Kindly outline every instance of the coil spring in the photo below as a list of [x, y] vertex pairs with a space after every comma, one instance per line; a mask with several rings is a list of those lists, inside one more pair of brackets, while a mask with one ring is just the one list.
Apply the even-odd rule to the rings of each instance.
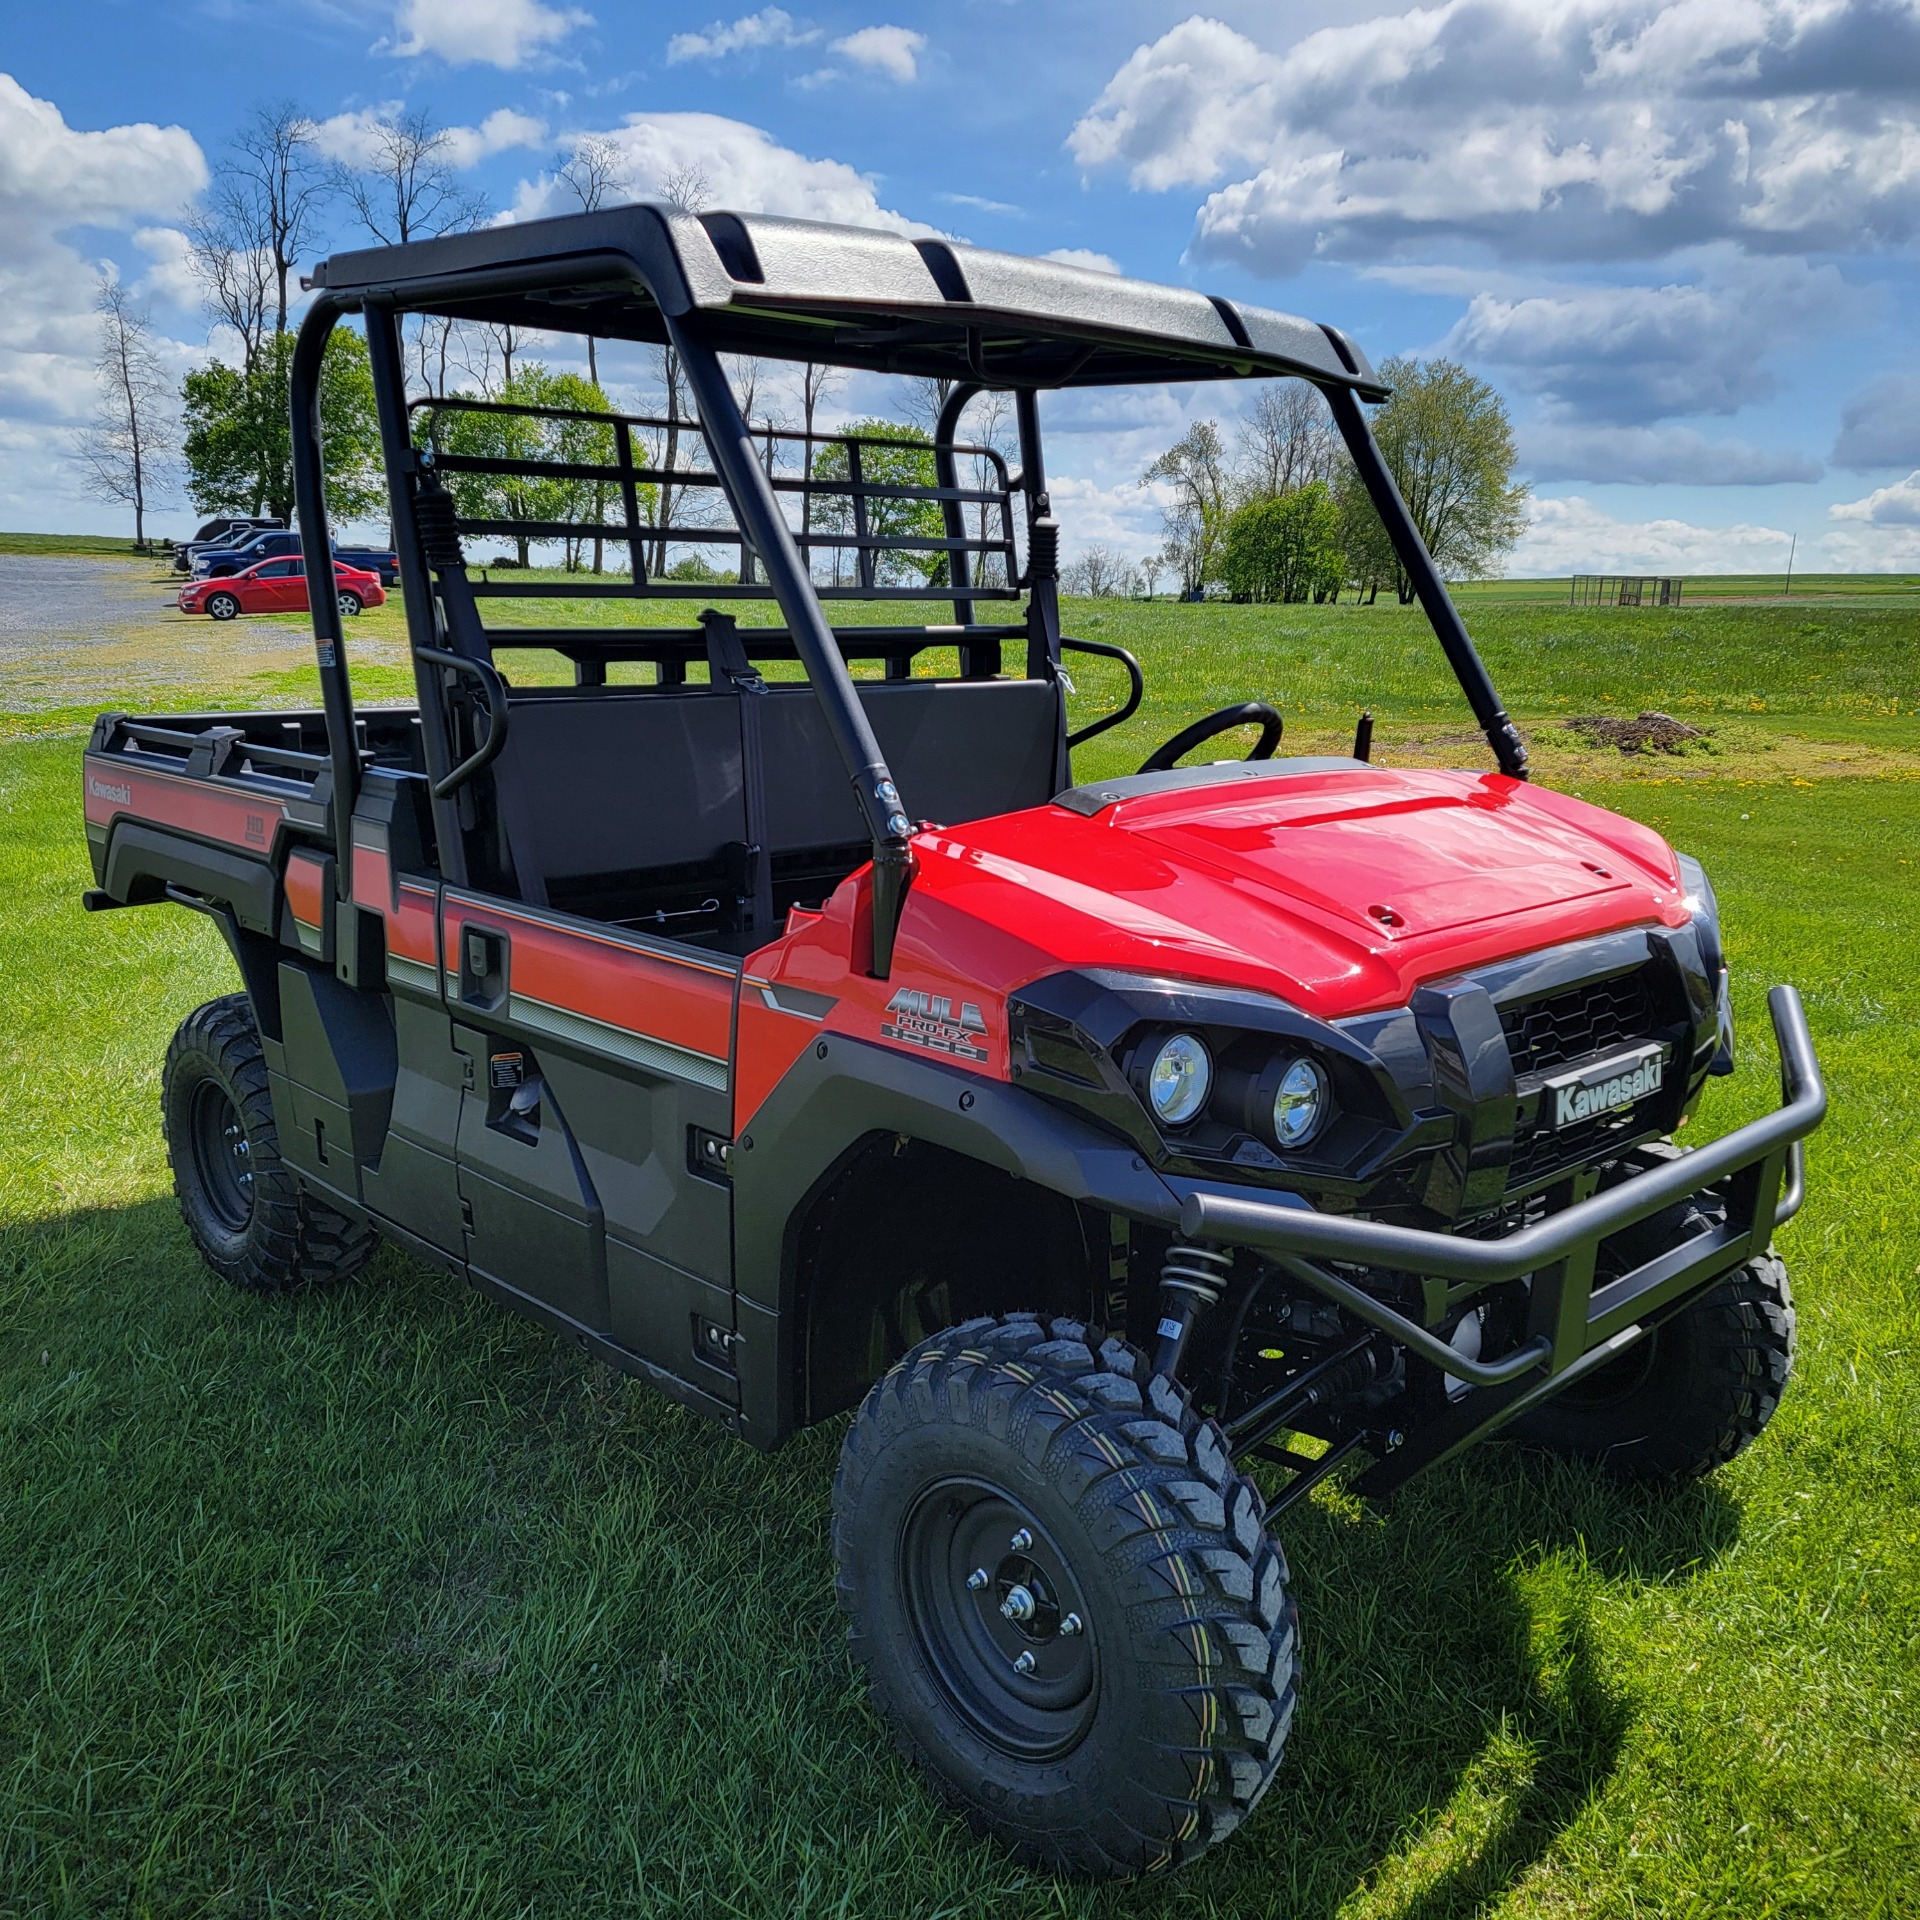
[[437, 474], [429, 473], [422, 478], [415, 496], [415, 516], [425, 557], [429, 566], [437, 571], [464, 566], [464, 557], [456, 525], [456, 503]]
[[1159, 1275], [1160, 1287], [1195, 1295], [1202, 1306], [1212, 1306], [1222, 1297], [1234, 1257], [1232, 1252], [1198, 1243], [1175, 1241], [1169, 1248]]

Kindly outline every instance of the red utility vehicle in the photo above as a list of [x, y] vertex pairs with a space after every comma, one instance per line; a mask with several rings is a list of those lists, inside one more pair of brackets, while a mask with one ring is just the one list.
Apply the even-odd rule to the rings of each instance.
[[[851, 1409], [833, 1500], [839, 1595], [877, 1707], [944, 1799], [1036, 1863], [1096, 1875], [1166, 1868], [1231, 1833], [1273, 1777], [1295, 1704], [1300, 1645], [1276, 1526], [1331, 1473], [1371, 1496], [1496, 1433], [1648, 1479], [1710, 1472], [1767, 1424], [1792, 1365], [1793, 1307], [1771, 1237], [1802, 1200], [1801, 1145], [1826, 1103], [1797, 996], [1771, 991], [1784, 1083], [1779, 1108], [1688, 1153], [1673, 1138], [1734, 1049], [1718, 908], [1703, 870], [1647, 828], [1541, 787], [1369, 433], [1372, 369], [1340, 332], [1240, 304], [929, 239], [639, 205], [333, 258], [323, 266], [292, 364], [298, 510], [310, 557], [328, 552], [316, 405], [323, 346], [342, 314], [362, 316], [382, 428], [418, 707], [354, 709], [336, 603], [313, 610], [324, 711], [99, 719], [84, 771], [97, 909], [170, 899], [217, 921], [244, 988], [182, 1024], [164, 1070], [163, 1119], [186, 1225], [215, 1271], [264, 1294], [344, 1280], [383, 1238], [452, 1270], [762, 1447]], [[1123, 649], [1062, 633], [1039, 398], [1079, 386], [1284, 375], [1319, 388], [1486, 738], [1491, 771], [1378, 766], [1364, 715], [1350, 755], [1278, 757], [1283, 716], [1256, 700], [1197, 721], [1120, 778], [1076, 778], [1074, 752], [1137, 712], [1142, 678]], [[672, 345], [689, 380], [709, 464], [688, 466], [686, 423], [406, 394], [400, 322], [416, 313]], [[934, 441], [781, 431], [742, 419], [722, 353], [830, 363], [942, 382]], [[717, 545], [738, 564], [691, 626], [489, 622], [488, 604], [684, 597], [673, 556]], [[466, 539], [603, 544], [625, 576], [473, 578]], [[986, 389], [1013, 394], [1018, 464], [960, 434]], [[1073, 730], [1064, 654], [1086, 675], [1125, 674], [1127, 696]], [[1206, 740], [1259, 724], [1246, 761], [1179, 764]], [[831, 623], [840, 601], [893, 602], [878, 621]], [[459, 410], [517, 416], [478, 433], [445, 430]], [[573, 505], [548, 522], [501, 511], [532, 498]], [[772, 599], [776, 624], [737, 625], [731, 606]]]
[[[305, 558], [297, 556], [269, 559], [228, 577], [196, 582], [181, 588], [177, 603], [184, 613], [205, 613], [217, 620], [230, 620], [244, 613], [310, 612]], [[386, 596], [379, 575], [335, 562], [336, 603], [341, 614], [354, 618], [366, 607], [382, 605]]]

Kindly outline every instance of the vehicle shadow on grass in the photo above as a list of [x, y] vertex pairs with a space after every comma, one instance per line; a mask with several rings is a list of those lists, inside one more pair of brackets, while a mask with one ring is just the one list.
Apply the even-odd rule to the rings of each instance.
[[1651, 1489], [1619, 1486], [1589, 1467], [1492, 1444], [1434, 1473], [1382, 1513], [1340, 1499], [1291, 1515], [1281, 1528], [1302, 1610], [1303, 1694], [1284, 1763], [1265, 1801], [1240, 1834], [1186, 1877], [1165, 1910], [1182, 1912], [1181, 1896], [1213, 1897], [1221, 1910], [1317, 1920], [1339, 1913], [1384, 1920], [1444, 1920], [1481, 1912], [1528, 1872], [1607, 1785], [1636, 1714], [1633, 1694], [1596, 1651], [1593, 1615], [1611, 1587], [1682, 1582], [1715, 1563], [1738, 1539], [1739, 1508], [1710, 1483]]
[[[354, 1542], [405, 1519], [428, 1545], [394, 1557], [352, 1548], [394, 1596], [376, 1605], [334, 1592], [359, 1622], [338, 1644], [387, 1680], [450, 1779], [461, 1741], [504, 1710], [532, 1716], [507, 1653], [535, 1619], [554, 1535], [574, 1541], [617, 1486], [645, 1483], [659, 1604], [641, 1593], [630, 1636], [646, 1653], [598, 1713], [567, 1721], [566, 1740], [642, 1739], [669, 1753], [690, 1742], [676, 1686], [710, 1690], [702, 1765], [718, 1753], [817, 1847], [885, 1820], [890, 1846], [925, 1858], [895, 1867], [936, 1884], [978, 1872], [1006, 1913], [1377, 1916], [1431, 1920], [1483, 1910], [1546, 1856], [1612, 1777], [1636, 1708], [1598, 1652], [1593, 1614], [1618, 1586], [1683, 1581], [1733, 1544], [1739, 1510], [1711, 1484], [1659, 1491], [1619, 1489], [1588, 1469], [1488, 1446], [1415, 1485], [1385, 1514], [1334, 1497], [1289, 1516], [1281, 1529], [1300, 1598], [1305, 1666], [1300, 1710], [1281, 1771], [1263, 1805], [1229, 1843], [1168, 1883], [1073, 1889], [1019, 1873], [990, 1845], [964, 1867], [959, 1827], [914, 1801], [904, 1769], [839, 1767], [834, 1793], [794, 1792], [803, 1747], [846, 1758], [879, 1745], [838, 1634], [826, 1534], [836, 1424], [764, 1457], [472, 1295], [458, 1280], [390, 1251], [341, 1294], [281, 1302], [234, 1297], [200, 1267], [166, 1198], [0, 1232], [0, 1319], [24, 1335], [20, 1385], [37, 1401], [71, 1377], [64, 1415], [101, 1439], [124, 1430], [151, 1463], [141, 1492], [149, 1531], [206, 1530], [194, 1503], [217, 1463], [263, 1431], [300, 1448], [352, 1429], [352, 1444], [319, 1456], [357, 1474], [385, 1451], [458, 1482], [468, 1454], [487, 1462], [474, 1484], [388, 1512], [414, 1480], [371, 1483]], [[276, 1504], [268, 1469], [228, 1501], [227, 1527], [275, 1537], [292, 1557], [336, 1546], [341, 1523], [321, 1493]], [[349, 1799], [381, 1807], [375, 1852], [399, 1845], [382, 1725], [349, 1716], [334, 1737]], [[485, 1605], [446, 1586], [484, 1540], [496, 1540]], [[719, 1829], [687, 1844], [694, 1879], [732, 1877]], [[751, 1657], [717, 1663], [704, 1652], [723, 1617]], [[184, 1388], [201, 1408], [194, 1432], [169, 1442]], [[494, 1814], [469, 1807], [475, 1847], [499, 1841]], [[764, 1867], [778, 1874], [797, 1843], [761, 1838]], [[36, 1414], [33, 1428], [53, 1469], [60, 1432]], [[805, 1740], [768, 1731], [768, 1715], [811, 1731]], [[725, 1485], [725, 1524], [713, 1523], [714, 1486]]]

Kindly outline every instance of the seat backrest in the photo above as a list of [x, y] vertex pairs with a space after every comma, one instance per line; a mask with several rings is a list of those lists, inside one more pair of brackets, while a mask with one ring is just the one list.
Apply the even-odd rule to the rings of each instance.
[[[717, 687], [516, 689], [511, 697], [508, 738], [495, 769], [515, 867], [544, 879], [584, 877], [718, 861], [727, 845], [748, 839], [738, 700], [758, 699], [769, 855], [860, 843], [867, 829], [812, 688], [784, 682], [757, 696]], [[922, 681], [860, 683], [859, 694], [911, 817], [952, 824], [1044, 803], [1054, 792], [1060, 723], [1059, 693], [1043, 681]]]

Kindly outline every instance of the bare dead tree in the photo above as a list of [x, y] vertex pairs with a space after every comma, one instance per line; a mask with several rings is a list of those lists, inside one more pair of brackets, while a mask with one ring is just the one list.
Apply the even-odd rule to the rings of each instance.
[[361, 225], [382, 245], [397, 245], [471, 227], [484, 213], [484, 204], [458, 180], [449, 129], [437, 125], [428, 109], [392, 113], [375, 120], [369, 129], [368, 154], [359, 167], [343, 169], [338, 177]]
[[1247, 499], [1276, 498], [1315, 481], [1329, 481], [1336, 467], [1340, 442], [1325, 402], [1311, 384], [1294, 378], [1266, 384], [1240, 426], [1235, 452], [1239, 490]]
[[94, 495], [131, 505], [135, 513], [135, 546], [145, 545], [144, 521], [147, 507], [165, 493], [170, 466], [166, 453], [172, 386], [154, 343], [151, 316], [116, 278], [103, 275], [93, 304], [101, 322], [96, 367], [102, 386], [96, 414], [76, 438], [74, 453]]
[[[589, 135], [577, 140], [567, 161], [556, 171], [555, 180], [577, 203], [583, 212], [593, 212], [630, 194], [632, 185], [626, 156], [616, 142], [603, 136]], [[599, 384], [595, 338], [588, 334], [587, 345], [590, 378], [595, 385]]]
[[[843, 382], [845, 377], [843, 370], [827, 364], [809, 361], [803, 364], [800, 389], [803, 433], [803, 478], [810, 479], [813, 471], [816, 416], [821, 405]], [[802, 539], [811, 532], [813, 499], [811, 489], [802, 487]], [[803, 546], [811, 573], [812, 552]]]
[[275, 332], [287, 332], [290, 282], [302, 254], [315, 242], [323, 210], [334, 183], [317, 150], [313, 120], [289, 99], [257, 107], [234, 141], [225, 190], [244, 201], [268, 258], [275, 284]]
[[[337, 168], [334, 177], [363, 229], [382, 245], [396, 245], [472, 228], [485, 216], [485, 202], [459, 180], [450, 131], [437, 124], [429, 110], [419, 109], [410, 112], [390, 111], [370, 124], [366, 154], [358, 166]], [[412, 329], [423, 384], [431, 387], [434, 362], [438, 361], [442, 380], [455, 325], [449, 323], [432, 330], [423, 323]]]
[[274, 300], [274, 280], [270, 254], [258, 244], [259, 235], [231, 201], [217, 194], [203, 206], [188, 212], [181, 221], [189, 243], [192, 270], [200, 284], [208, 317], [233, 332], [239, 341], [243, 370], [250, 375], [258, 362]]
[[[662, 534], [656, 539], [653, 566], [656, 576], [664, 575], [667, 563], [667, 542], [663, 532], [671, 524], [678, 495], [670, 477], [678, 468], [681, 424], [697, 421], [678, 351], [668, 342], [655, 350], [655, 370], [666, 418], [660, 468], [663, 477], [658, 484], [658, 525]], [[696, 215], [710, 205], [712, 190], [707, 174], [695, 163], [688, 162], [666, 173], [658, 184], [659, 197], [679, 211]]]
[[[633, 188], [625, 154], [616, 142], [598, 134], [579, 137], [565, 163], [556, 170], [556, 183], [587, 213], [629, 196]], [[598, 388], [597, 341], [591, 333], [586, 340], [590, 382]], [[594, 539], [593, 572], [603, 572], [603, 537], [597, 534]], [[602, 517], [601, 485], [595, 484], [596, 522]]]
[[294, 102], [284, 101], [258, 105], [229, 146], [203, 204], [185, 217], [184, 225], [210, 316], [239, 338], [244, 369], [251, 373], [267, 335], [287, 332], [291, 280], [301, 255], [314, 241], [333, 177], [318, 156], [313, 122]]

